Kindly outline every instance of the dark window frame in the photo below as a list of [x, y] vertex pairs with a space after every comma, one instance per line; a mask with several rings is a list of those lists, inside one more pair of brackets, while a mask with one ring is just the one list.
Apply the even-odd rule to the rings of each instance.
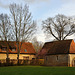
[[2, 47], [1, 50], [3, 51], [7, 51], [7, 47]]
[[11, 51], [16, 51], [16, 48], [11, 48]]
[[58, 55], [56, 59], [59, 60], [58, 57]]

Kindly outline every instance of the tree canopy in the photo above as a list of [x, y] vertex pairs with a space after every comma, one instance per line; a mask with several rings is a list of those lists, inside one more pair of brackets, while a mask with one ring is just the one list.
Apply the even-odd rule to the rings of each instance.
[[36, 24], [33, 20], [32, 22], [32, 16], [30, 11], [29, 13], [29, 7], [26, 3], [24, 6], [24, 7], [21, 5], [14, 4], [10, 4], [10, 9], [11, 17], [11, 21], [13, 33], [14, 38], [15, 36], [16, 41], [22, 41], [20, 42], [25, 41], [23, 42], [28, 41], [29, 37], [30, 39], [31, 37], [35, 31], [36, 29]]
[[48, 35], [52, 35], [56, 40], [65, 40], [67, 36], [69, 36], [75, 33], [75, 18], [64, 16], [66, 15], [61, 15], [59, 14], [54, 17], [47, 18], [46, 20], [42, 22], [42, 25], [44, 32], [48, 34]]

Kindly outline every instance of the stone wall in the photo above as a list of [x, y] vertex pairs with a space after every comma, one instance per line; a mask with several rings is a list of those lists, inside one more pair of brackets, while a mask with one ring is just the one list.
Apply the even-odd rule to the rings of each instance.
[[59, 55], [49, 55], [45, 56], [45, 65], [54, 66], [68, 66], [68, 54], [61, 54]]

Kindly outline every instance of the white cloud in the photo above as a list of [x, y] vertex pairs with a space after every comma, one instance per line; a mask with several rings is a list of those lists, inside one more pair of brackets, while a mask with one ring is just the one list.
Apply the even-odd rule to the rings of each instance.
[[62, 2], [67, 3], [75, 2], [75, 0], [61, 0]]
[[45, 42], [45, 35], [42, 33], [40, 33], [35, 36], [37, 36], [37, 40], [40, 41]]
[[29, 3], [35, 3], [46, 2], [48, 3], [50, 0], [22, 0]]
[[56, 11], [58, 11], [58, 13], [60, 13], [64, 14], [68, 16], [72, 16], [75, 15], [75, 3], [70, 3], [62, 5], [62, 7]]
[[[57, 15], [57, 14], [63, 14], [67, 16], [75, 16], [75, 0], [73, 2], [70, 2], [71, 0], [69, 0], [69, 2], [62, 3], [62, 5], [57, 8], [51, 11], [51, 10], [48, 10], [49, 11], [41, 16], [41, 19], [45, 20], [45, 19], [47, 19], [48, 17], [54, 17], [55, 15]], [[62, 0], [63, 1], [63, 0]], [[66, 1], [66, 0], [65, 1]], [[68, 1], [68, 0], [67, 0]]]

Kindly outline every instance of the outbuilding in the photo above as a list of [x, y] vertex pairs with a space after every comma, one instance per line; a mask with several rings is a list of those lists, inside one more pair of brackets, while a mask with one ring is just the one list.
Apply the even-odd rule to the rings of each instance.
[[43, 47], [38, 54], [38, 58], [43, 58], [44, 60], [45, 65], [50, 66], [71, 66], [69, 67], [75, 66], [75, 45], [74, 40], [61, 40], [63, 41], [58, 41], [46, 42]]

